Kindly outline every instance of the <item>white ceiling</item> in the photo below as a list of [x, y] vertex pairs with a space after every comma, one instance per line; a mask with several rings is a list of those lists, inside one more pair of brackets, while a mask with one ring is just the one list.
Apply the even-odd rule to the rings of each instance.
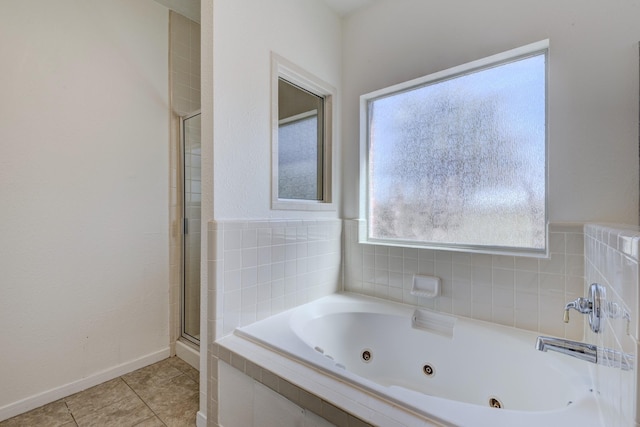
[[368, 5], [374, 2], [376, 0], [323, 0], [327, 5], [335, 11], [342, 16], [344, 16], [352, 12], [357, 9]]

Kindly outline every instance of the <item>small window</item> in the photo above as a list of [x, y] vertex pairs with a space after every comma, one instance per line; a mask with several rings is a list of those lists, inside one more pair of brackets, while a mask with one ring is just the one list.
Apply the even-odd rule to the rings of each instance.
[[361, 146], [361, 217], [367, 220], [366, 234], [360, 241], [381, 244], [417, 246], [499, 253], [519, 253], [542, 256], [546, 253], [547, 231], [546, 194], [547, 186], [546, 111], [546, 77], [548, 41], [544, 41], [361, 96], [362, 141]]
[[333, 118], [332, 101], [335, 95], [335, 89], [321, 80], [275, 54], [272, 54], [272, 209], [310, 210], [333, 210], [332, 195], [332, 127]]
[[323, 162], [324, 98], [309, 92], [289, 82], [283, 78], [279, 78], [278, 111], [279, 115], [278, 130], [278, 195], [280, 199], [311, 200], [323, 200]]

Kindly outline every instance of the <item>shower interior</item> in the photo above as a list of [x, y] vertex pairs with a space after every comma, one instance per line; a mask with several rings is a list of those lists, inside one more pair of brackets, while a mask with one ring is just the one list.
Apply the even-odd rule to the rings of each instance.
[[194, 344], [199, 345], [200, 339], [200, 265], [201, 243], [201, 116], [199, 110], [182, 117], [180, 130], [181, 140], [182, 192], [182, 251], [181, 334], [182, 338]]

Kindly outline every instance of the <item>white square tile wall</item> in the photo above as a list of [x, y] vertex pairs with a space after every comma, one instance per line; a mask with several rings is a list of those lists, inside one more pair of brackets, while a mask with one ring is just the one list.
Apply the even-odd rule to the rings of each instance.
[[213, 221], [209, 223], [209, 294], [212, 299], [210, 307], [216, 307], [215, 335], [214, 339], [230, 333], [238, 326], [244, 326], [272, 315], [341, 290], [341, 240], [342, 222], [338, 220], [266, 220], [262, 221]]
[[586, 339], [591, 343], [623, 353], [628, 363], [634, 366], [634, 370], [621, 370], [619, 362], [607, 361], [610, 366], [598, 365], [595, 370], [595, 386], [602, 401], [603, 420], [604, 426], [633, 426], [640, 422], [637, 413], [638, 404], [637, 397], [638, 369], [635, 361], [638, 353], [638, 299], [639, 271], [638, 266], [640, 243], [640, 228], [620, 225], [585, 225], [585, 267], [587, 284], [598, 283], [606, 288], [606, 298], [604, 328], [601, 333], [596, 334], [587, 328]]
[[201, 60], [200, 55], [200, 24], [189, 19], [171, 10], [170, 15], [171, 32], [170, 37], [170, 73], [172, 89], [172, 110], [179, 116], [191, 113], [199, 109], [201, 104], [200, 77]]
[[[582, 322], [573, 322], [567, 325], [563, 321], [563, 309], [566, 302], [584, 295], [584, 242], [582, 225], [551, 225], [550, 230], [550, 255], [549, 259], [481, 254], [359, 244], [358, 239], [359, 220], [344, 220], [344, 282], [345, 290], [421, 306], [440, 311], [572, 339], [581, 339], [583, 335]], [[410, 294], [413, 274], [433, 275], [440, 278], [442, 287], [441, 296], [434, 299], [416, 297]]]
[[220, 425], [227, 427], [278, 427], [287, 426], [316, 427], [335, 427], [333, 424], [310, 411], [302, 408], [272, 389], [260, 383], [224, 362], [219, 362], [220, 382], [221, 386], [220, 401]]

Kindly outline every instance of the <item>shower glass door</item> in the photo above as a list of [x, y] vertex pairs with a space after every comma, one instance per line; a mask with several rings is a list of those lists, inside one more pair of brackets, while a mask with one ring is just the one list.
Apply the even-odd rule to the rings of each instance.
[[199, 344], [200, 338], [200, 264], [201, 242], [201, 121], [200, 110], [182, 118], [181, 123], [181, 128], [183, 184], [183, 206], [182, 285], [182, 337], [195, 344]]

